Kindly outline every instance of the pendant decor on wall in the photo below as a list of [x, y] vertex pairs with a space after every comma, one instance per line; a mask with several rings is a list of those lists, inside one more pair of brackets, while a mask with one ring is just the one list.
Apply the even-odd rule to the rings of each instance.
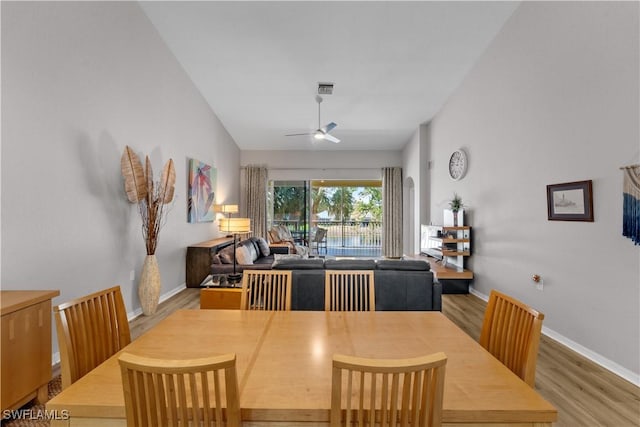
[[640, 245], [640, 165], [633, 165], [620, 168], [624, 171], [623, 192], [623, 236], [630, 238], [636, 245]]
[[212, 222], [215, 216], [214, 209], [216, 178], [217, 173], [215, 168], [196, 159], [190, 159], [189, 164], [189, 186], [188, 209], [188, 223], [207, 222]]

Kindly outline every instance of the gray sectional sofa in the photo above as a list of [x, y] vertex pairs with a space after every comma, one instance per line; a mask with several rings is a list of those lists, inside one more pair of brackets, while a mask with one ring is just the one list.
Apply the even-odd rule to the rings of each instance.
[[352, 259], [330, 260], [312, 258], [308, 259], [286, 258], [273, 262], [272, 269], [292, 270], [292, 310], [324, 310], [324, 278], [326, 269], [337, 270], [374, 270], [375, 294], [377, 311], [441, 311], [441, 301], [442, 289], [440, 284], [433, 281], [433, 274], [430, 270], [429, 262], [418, 260], [364, 260]]
[[[288, 248], [279, 246], [269, 246], [264, 239], [252, 237], [251, 238], [238, 242], [237, 247], [243, 247], [247, 249], [247, 256], [251, 263], [246, 260], [237, 259], [236, 268], [236, 272], [241, 272], [245, 269], [270, 269], [274, 261], [274, 254], [288, 254]], [[228, 274], [233, 272], [233, 244], [231, 243], [212, 256], [211, 271], [211, 275]]]

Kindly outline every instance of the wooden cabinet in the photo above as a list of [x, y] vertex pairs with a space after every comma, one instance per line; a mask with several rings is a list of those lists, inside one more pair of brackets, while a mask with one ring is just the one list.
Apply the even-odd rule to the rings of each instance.
[[240, 309], [241, 303], [242, 288], [204, 288], [201, 290], [200, 303], [200, 309]]
[[1, 410], [16, 409], [35, 398], [42, 404], [48, 400], [48, 384], [52, 377], [51, 362], [52, 347], [51, 328], [51, 318], [52, 314], [51, 299], [61, 294], [56, 290], [24, 291], [16, 291], [2, 290], [0, 294], [1, 334], [1, 373], [0, 402]]
[[199, 287], [202, 282], [207, 276], [211, 274], [211, 269], [212, 257], [222, 248], [233, 243], [233, 237], [223, 237], [206, 241], [192, 245], [187, 248], [186, 263], [186, 287]]

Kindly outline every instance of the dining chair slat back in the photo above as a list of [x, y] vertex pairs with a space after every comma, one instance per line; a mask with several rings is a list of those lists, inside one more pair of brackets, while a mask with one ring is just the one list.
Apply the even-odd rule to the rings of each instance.
[[119, 357], [125, 404], [127, 426], [132, 427], [162, 426], [175, 427], [192, 425], [218, 427], [236, 427], [241, 425], [241, 418], [235, 353], [197, 359], [176, 360], [154, 359], [123, 352]]
[[519, 377], [533, 388], [535, 384], [535, 375], [541, 331], [544, 315], [536, 310], [514, 298], [492, 289], [486, 309], [479, 342], [486, 349]]
[[123, 299], [119, 285], [58, 305], [54, 308], [61, 363], [61, 375], [63, 390], [131, 342], [130, 330]]
[[441, 426], [445, 370], [447, 358], [443, 352], [409, 359], [372, 359], [343, 355], [334, 355], [333, 360], [330, 423], [332, 427], [357, 425], [362, 426], [395, 426], [436, 427]]
[[325, 270], [325, 311], [375, 311], [375, 297], [374, 272], [370, 270]]
[[288, 270], [244, 270], [242, 282], [241, 309], [246, 310], [265, 310], [270, 311], [291, 310], [291, 300], [292, 272]]

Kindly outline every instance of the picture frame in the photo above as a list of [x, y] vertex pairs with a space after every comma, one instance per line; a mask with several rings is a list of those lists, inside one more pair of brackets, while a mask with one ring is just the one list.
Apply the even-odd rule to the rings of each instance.
[[547, 196], [548, 220], [569, 221], [579, 221], [594, 222], [593, 205], [592, 180], [579, 181], [549, 185], [547, 185]]

